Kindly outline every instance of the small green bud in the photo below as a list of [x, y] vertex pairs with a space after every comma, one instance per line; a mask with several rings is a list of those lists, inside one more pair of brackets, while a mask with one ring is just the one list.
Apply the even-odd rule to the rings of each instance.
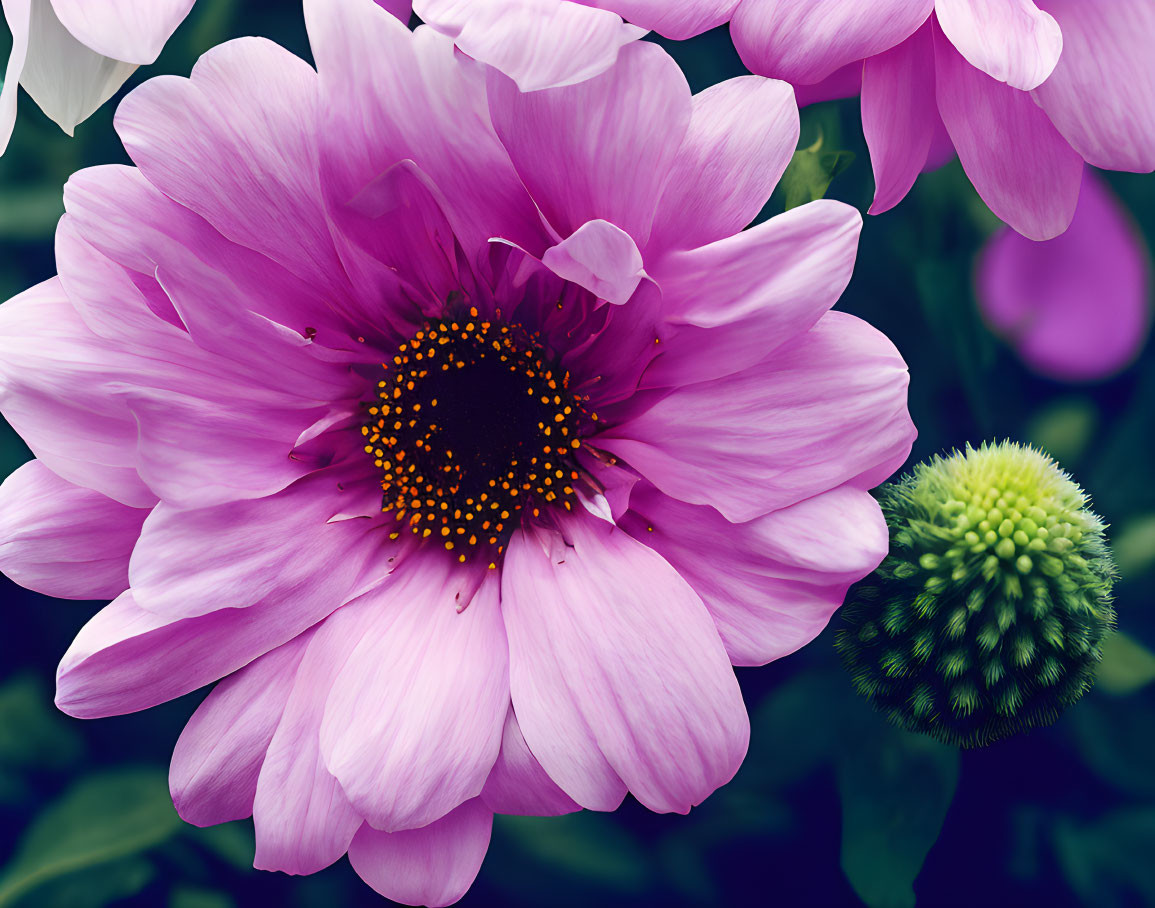
[[1114, 624], [1111, 592], [1116, 573], [1100, 519], [1090, 510], [1086, 494], [1045, 453], [1007, 441], [932, 459], [877, 493], [890, 530], [891, 552], [876, 572], [851, 589], [835, 644], [858, 690], [898, 724], [963, 747], [981, 746], [1033, 726], [1049, 724], [1092, 685], [1104, 638]]

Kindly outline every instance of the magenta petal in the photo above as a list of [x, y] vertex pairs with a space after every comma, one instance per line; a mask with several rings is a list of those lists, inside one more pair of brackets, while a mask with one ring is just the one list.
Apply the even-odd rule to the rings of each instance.
[[668, 495], [690, 503], [713, 506], [733, 522], [745, 522], [848, 482], [866, 489], [884, 480], [907, 459], [915, 433], [906, 406], [908, 375], [901, 356], [885, 336], [855, 317], [830, 311], [810, 331], [777, 349], [771, 356], [744, 371], [720, 379], [682, 387], [667, 394], [647, 410], [596, 438], [596, 445], [615, 454]]
[[531, 816], [556, 816], [580, 810], [580, 806], [564, 793], [550, 777], [530, 751], [511, 706], [504, 727], [500, 752], [483, 789], [481, 799], [494, 813]]
[[170, 767], [169, 782], [174, 804], [182, 819], [197, 826], [213, 825], [251, 816], [259, 772], [292, 688], [298, 667], [312, 633], [307, 631], [249, 664], [220, 682], [192, 715], [175, 746]]
[[357, 874], [379, 894], [402, 904], [441, 908], [457, 901], [467, 892], [479, 870], [489, 845], [493, 815], [477, 798], [465, 803], [443, 818], [424, 828], [389, 833], [362, 826], [350, 845], [349, 860]]
[[326, 765], [360, 815], [375, 828], [392, 831], [427, 825], [479, 793], [497, 756], [509, 702], [508, 656], [495, 573], [466, 569], [440, 547], [406, 555], [390, 578], [376, 590], [340, 610], [327, 621], [326, 630], [355, 641], [335, 664], [335, 677], [320, 730], [320, 746]]
[[253, 816], [256, 839], [255, 868], [303, 874], [317, 872], [344, 855], [362, 820], [324, 764], [320, 751], [319, 732], [327, 700], [339, 670], [358, 640], [333, 620], [345, 610], [340, 609], [319, 627], [307, 643], [289, 695], [259, 771], [253, 803]]
[[0, 571], [20, 585], [50, 596], [73, 599], [112, 599], [128, 588], [128, 559], [149, 510], [129, 507], [94, 491], [70, 484], [35, 459], [12, 472], [0, 486]]
[[288, 612], [328, 595], [350, 598], [364, 590], [359, 585], [367, 559], [385, 561], [396, 547], [387, 540], [377, 540], [376, 552], [365, 537], [372, 532], [370, 521], [328, 521], [351, 501], [360, 501], [355, 484], [344, 482], [344, 471], [329, 470], [312, 474], [274, 496], [185, 510], [162, 502], [146, 521], [129, 568], [134, 595], [139, 606], [171, 618], [191, 618], [221, 609], [242, 609], [264, 602], [276, 602]]
[[105, 56], [128, 63], [147, 64], [154, 62], [168, 39], [191, 9], [194, 0], [152, 0], [142, 3], [137, 0], [108, 0], [95, 4], [88, 0], [51, 0], [53, 9], [63, 25], [73, 36], [93, 50]]
[[841, 605], [848, 587], [877, 567], [889, 548], [887, 529], [879, 507], [869, 493], [845, 485], [744, 524], [731, 524], [713, 509], [682, 503], [645, 484], [633, 494], [630, 513], [623, 524], [633, 535], [662, 554], [694, 588], [712, 614], [731, 660], [735, 665], [761, 665], [791, 653], [813, 640], [826, 626], [833, 612]]
[[361, 0], [306, 0], [306, 21], [319, 75], [322, 117], [319, 136], [321, 180], [329, 213], [340, 231], [374, 229], [347, 214], [346, 205], [366, 186], [402, 159], [411, 159], [452, 204], [444, 213], [470, 256], [491, 237], [502, 236], [539, 255], [547, 242], [538, 215], [491, 126], [481, 65], [457, 52], [451, 40], [426, 27], [413, 32], [375, 5]]
[[937, 0], [935, 7], [936, 18], [944, 34], [968, 62], [994, 79], [1021, 90], [1032, 90], [1050, 76], [1064, 49], [1064, 36], [1054, 17], [1038, 8], [1033, 0]]
[[375, 0], [379, 6], [385, 9], [397, 18], [403, 23], [408, 23], [412, 12], [412, 3], [408, 0]]
[[904, 198], [926, 163], [939, 119], [935, 94], [935, 67], [932, 29], [926, 24], [907, 40], [889, 51], [866, 60], [863, 69], [861, 110], [863, 130], [868, 145], [877, 188], [870, 213], [879, 214], [892, 208]]
[[488, 83], [492, 121], [518, 172], [542, 212], [559, 236], [569, 236], [586, 222], [603, 218], [629, 233], [641, 249], [648, 241], [657, 201], [671, 175], [672, 167], [690, 122], [691, 96], [685, 78], [672, 58], [653, 43], [641, 42], [622, 48], [617, 64], [607, 72], [577, 85], [528, 93], [521, 92], [513, 81], [491, 70]]
[[731, 26], [735, 46], [750, 71], [794, 83], [809, 84], [819, 82], [841, 67], [881, 52], [903, 41], [924, 22], [934, 7], [934, 0], [873, 0], [868, 11], [856, 0], [743, 0], [735, 12]]
[[510, 541], [503, 573], [502, 601], [510, 643], [510, 676], [514, 708], [531, 751], [558, 785], [580, 805], [607, 810], [616, 806], [615, 789], [619, 777], [640, 802], [654, 811], [686, 812], [731, 778], [746, 752], [749, 727], [739, 687], [709, 614], [696, 594], [666, 561], [623, 531], [589, 514], [576, 512], [560, 521], [558, 530], [518, 531]]
[[798, 143], [799, 125], [797, 106], [788, 84], [749, 75], [717, 84], [693, 96], [691, 123], [673, 165], [673, 172], [660, 202], [646, 256], [651, 260], [665, 250], [694, 248], [730, 236], [742, 230], [758, 215], [791, 159]]
[[309, 64], [270, 41], [244, 37], [218, 46], [200, 58], [189, 79], [166, 76], [152, 79], [133, 91], [117, 109], [116, 128], [127, 150], [147, 178], [168, 196], [201, 215], [227, 238], [262, 253], [300, 277], [326, 287], [341, 272], [323, 211], [317, 164], [317, 76]]
[[857, 96], [860, 92], [863, 66], [863, 61], [856, 60], [841, 67], [822, 80], [812, 84], [795, 84], [794, 87], [797, 104], [799, 108], [818, 103]]
[[135, 468], [137, 427], [124, 401], [105, 392], [106, 383], [124, 374], [124, 363], [135, 359], [114, 353], [84, 325], [65, 295], [57, 277], [29, 289], [0, 306], [0, 404], [6, 419], [45, 465], [68, 482], [90, 488], [132, 507], [149, 507], [157, 497], [141, 480]]
[[[276, 531], [296, 540], [298, 551], [314, 553], [313, 570], [304, 584], [278, 579], [275, 573], [255, 574], [247, 582], [265, 598], [244, 608], [233, 608], [242, 592], [239, 584], [222, 588], [226, 598], [210, 588], [202, 588], [192, 609], [203, 612], [205, 600], [213, 600], [218, 610], [189, 618], [147, 610], [138, 605], [128, 591], [84, 625], [62, 660], [57, 677], [57, 705], [72, 716], [91, 718], [137, 711], [180, 696], [227, 675], [307, 629], [366, 588], [374, 587], [389, 568], [379, 529], [367, 520], [342, 520], [329, 524], [302, 519], [297, 523], [278, 523]], [[297, 483], [280, 495], [299, 498], [306, 515], [310, 496], [330, 478], [323, 475]], [[178, 551], [173, 560], [189, 557]], [[151, 572], [159, 578], [164, 568]]]
[[1043, 374], [1066, 380], [1081, 381], [1100, 379], [1120, 370], [1134, 358], [1145, 341], [1150, 317], [1150, 269], [1148, 253], [1128, 214], [1099, 177], [1087, 172], [1074, 219], [1067, 233], [1044, 243], [1034, 243], [1006, 229], [992, 238], [983, 252], [978, 271], [976, 288], [983, 313], [993, 329], [1010, 340], [1029, 365]]
[[602, 220], [594, 220], [584, 224], [568, 237], [546, 251], [541, 262], [562, 279], [579, 285], [612, 304], [621, 305], [628, 301], [645, 275], [642, 257], [630, 235], [614, 225]]
[[1147, 172], [1155, 169], [1155, 67], [1152, 63], [1152, 48], [1155, 43], [1155, 7], [1147, 0], [1114, 0], [1110, 3], [1087, 2], [1083, 0], [1046, 0], [1042, 5], [1057, 18], [1064, 34], [1063, 53], [1052, 76], [1036, 89], [1036, 97], [1062, 136], [1091, 164], [1107, 169]]
[[498, 69], [514, 80], [523, 92], [575, 84], [598, 75], [614, 65], [621, 47], [644, 36], [644, 29], [624, 24], [618, 10], [594, 9], [594, 5], [554, 0], [520, 0], [512, 10], [507, 0], [415, 0], [415, 12], [431, 27], [448, 36], [467, 54]]
[[998, 82], [969, 64], [941, 34], [935, 33], [937, 92], [939, 110], [965, 170], [976, 190], [995, 214], [1029, 239], [1046, 240], [1063, 232], [1069, 226], [1077, 201], [1083, 162], [1028, 93]]
[[834, 200], [821, 200], [793, 209], [751, 229], [696, 250], [670, 255], [661, 264], [660, 281], [666, 318], [673, 325], [660, 346], [661, 354], [644, 376], [647, 386], [679, 386], [722, 377], [745, 369], [766, 358], [774, 349], [810, 328], [836, 302], [851, 278], [863, 219], [855, 209]]

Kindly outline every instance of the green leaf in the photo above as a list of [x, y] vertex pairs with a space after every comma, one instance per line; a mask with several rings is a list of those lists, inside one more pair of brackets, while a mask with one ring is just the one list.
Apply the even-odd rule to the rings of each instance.
[[52, 705], [52, 697], [44, 684], [37, 678], [29, 675], [16, 677], [0, 686], [0, 766], [17, 768], [62, 769], [74, 764], [83, 754], [83, 740], [73, 725], [73, 720], [65, 719]]
[[185, 827], [186, 834], [195, 842], [240, 871], [250, 871], [253, 866], [255, 850], [254, 833], [251, 824], [242, 822], [231, 822], [215, 826], [199, 828], [191, 826]]
[[860, 736], [858, 745], [848, 747], [838, 762], [837, 773], [843, 808], [842, 868], [857, 894], [871, 908], [913, 908], [915, 900], [912, 886], [932, 845], [937, 839], [957, 784], [960, 758], [957, 749], [925, 737], [887, 726]]
[[1124, 578], [1135, 579], [1155, 566], [1155, 514], [1145, 514], [1124, 522], [1113, 540], [1112, 547], [1120, 573]]
[[1071, 735], [1077, 748], [1088, 767], [1107, 783], [1123, 791], [1148, 797], [1155, 797], [1155, 774], [1150, 770], [1155, 763], [1155, 713], [1144, 694], [1126, 698], [1119, 698], [1092, 694], [1069, 710], [1061, 721], [1061, 727]]
[[[763, 701], [751, 716], [751, 757], [742, 767], [739, 778], [746, 784], [762, 788], [779, 789], [797, 782], [832, 762], [839, 749], [843, 716], [854, 695], [844, 674], [840, 670], [831, 672], [812, 671], [791, 678]], [[827, 717], [827, 721], [815, 722], [815, 714]]]
[[1084, 396], [1061, 398], [1043, 408], [1033, 416], [1026, 426], [1025, 439], [1034, 445], [1048, 452], [1060, 463], [1069, 468], [1080, 460], [1095, 434], [1099, 414], [1094, 402]]
[[1059, 862], [1069, 883], [1085, 904], [1103, 908], [1122, 908], [1129, 905], [1155, 905], [1155, 863], [1150, 859], [1155, 852], [1155, 808], [1144, 806], [1118, 810], [1091, 824], [1079, 826], [1068, 820], [1055, 824], [1054, 841]]
[[639, 892], [646, 888], [650, 875], [650, 868], [646, 854], [634, 838], [614, 821], [600, 814], [584, 811], [558, 817], [531, 817], [499, 816], [495, 818], [498, 828], [516, 842], [520, 849], [549, 868], [620, 891]]
[[36, 818], [22, 838], [15, 855], [0, 878], [0, 906], [10, 905], [41, 886], [79, 872], [101, 867], [136, 856], [165, 841], [180, 828], [180, 822], [170, 802], [164, 771], [148, 768], [132, 768], [101, 772], [77, 783]]
[[1121, 632], [1110, 634], [1104, 642], [1102, 660], [1098, 668], [1097, 683], [1100, 689], [1112, 694], [1123, 695], [1133, 693], [1155, 680], [1155, 655], [1141, 643]]
[[178, 886], [171, 892], [168, 908], [233, 908], [236, 902], [226, 893], [221, 891], [183, 886]]
[[816, 142], [795, 152], [780, 182], [785, 198], [785, 209], [789, 210], [812, 201], [824, 198], [832, 181], [852, 164], [855, 158], [853, 152], [842, 150], [827, 150], [823, 148], [824, 138], [820, 131]]
[[99, 908], [133, 896], [142, 891], [156, 876], [156, 869], [150, 861], [140, 857], [131, 857], [117, 861], [113, 861], [92, 869], [67, 875], [40, 886], [20, 900], [20, 904], [33, 908]]
[[18, 189], [6, 187], [0, 197], [0, 237], [7, 241], [16, 240], [38, 240], [50, 238], [60, 217], [64, 212], [62, 194], [59, 185], [51, 184]]

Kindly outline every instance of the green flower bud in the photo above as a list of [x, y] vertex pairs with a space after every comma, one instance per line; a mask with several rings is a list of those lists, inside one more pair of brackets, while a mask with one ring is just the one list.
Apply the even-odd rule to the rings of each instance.
[[877, 493], [890, 530], [891, 551], [877, 571], [852, 589], [835, 642], [857, 690], [898, 724], [963, 747], [981, 746], [1026, 728], [1049, 724], [1092, 685], [1103, 641], [1115, 622], [1110, 593], [1117, 573], [1104, 539], [1104, 524], [1088, 508], [1088, 496], [1047, 455], [1016, 443], [1002, 442], [931, 460]]

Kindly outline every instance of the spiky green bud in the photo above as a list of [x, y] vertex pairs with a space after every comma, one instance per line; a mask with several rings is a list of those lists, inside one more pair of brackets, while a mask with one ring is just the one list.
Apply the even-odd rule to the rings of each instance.
[[1092, 685], [1104, 638], [1115, 622], [1110, 596], [1116, 572], [1104, 538], [1104, 524], [1088, 508], [1088, 497], [1056, 463], [1041, 452], [1008, 441], [933, 459], [877, 493], [890, 530], [891, 550], [878, 570], [852, 589], [835, 643], [858, 691], [900, 725], [964, 747], [980, 746], [1029, 727], [1049, 724]]

